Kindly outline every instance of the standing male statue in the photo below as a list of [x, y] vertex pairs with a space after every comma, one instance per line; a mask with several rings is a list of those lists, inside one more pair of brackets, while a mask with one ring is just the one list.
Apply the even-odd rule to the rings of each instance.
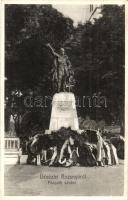
[[57, 90], [58, 92], [63, 91], [65, 91], [66, 87], [66, 84], [69, 79], [70, 74], [71, 70], [71, 64], [69, 60], [67, 54], [66, 56], [64, 48], [60, 48], [60, 52], [59, 54], [55, 52], [51, 45], [49, 43], [45, 46], [47, 46], [54, 57], [54, 68], [52, 70], [53, 75], [52, 76], [52, 80], [55, 88], [55, 84], [57, 86]]

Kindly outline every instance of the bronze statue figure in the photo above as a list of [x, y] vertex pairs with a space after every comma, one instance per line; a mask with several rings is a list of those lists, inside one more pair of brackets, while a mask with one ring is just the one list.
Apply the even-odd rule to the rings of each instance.
[[70, 75], [72, 70], [71, 69], [71, 64], [68, 57], [65, 53], [65, 52], [64, 48], [60, 48], [60, 52], [59, 54], [55, 52], [52, 46], [49, 43], [45, 46], [47, 46], [54, 57], [54, 68], [52, 70], [52, 81], [55, 88], [55, 84], [57, 88], [58, 93], [59, 92], [62, 91], [66, 91], [66, 85], [68, 85]]

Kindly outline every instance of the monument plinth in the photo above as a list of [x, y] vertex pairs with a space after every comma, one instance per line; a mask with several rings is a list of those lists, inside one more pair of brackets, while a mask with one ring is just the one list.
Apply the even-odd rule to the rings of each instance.
[[53, 96], [52, 107], [51, 116], [49, 130], [54, 131], [55, 131], [61, 128], [61, 127], [65, 127], [66, 128], [71, 127], [72, 130], [78, 130], [79, 128], [79, 126], [77, 114], [75, 101], [75, 97], [73, 93], [67, 92], [59, 92], [61, 93], [57, 93]]

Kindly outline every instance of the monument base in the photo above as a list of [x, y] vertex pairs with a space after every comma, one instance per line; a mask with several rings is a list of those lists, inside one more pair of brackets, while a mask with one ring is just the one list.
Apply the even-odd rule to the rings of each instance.
[[[46, 129], [45, 132], [45, 134], [51, 134], [52, 131], [56, 131], [54, 130], [50, 130]], [[80, 134], [85, 130], [81, 129], [79, 129], [74, 131], [77, 131], [78, 134]]]
[[75, 101], [75, 97], [73, 93], [67, 92], [59, 92], [61, 93], [57, 93], [53, 96], [52, 107], [51, 116], [49, 130], [52, 131], [56, 131], [60, 129], [62, 127], [68, 128], [69, 127], [73, 130], [79, 130], [79, 126], [77, 114]]

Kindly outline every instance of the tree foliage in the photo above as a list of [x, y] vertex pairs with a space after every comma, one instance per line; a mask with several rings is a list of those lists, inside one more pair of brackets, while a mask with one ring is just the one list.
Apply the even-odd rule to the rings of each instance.
[[[73, 55], [72, 63], [75, 68], [77, 84], [76, 87], [76, 92], [78, 96], [87, 94], [91, 96], [96, 95], [99, 93], [107, 98], [107, 109], [103, 109], [101, 110], [96, 108], [92, 109], [85, 109], [84, 116], [88, 111], [93, 119], [98, 119], [99, 115], [103, 119], [110, 123], [114, 120], [117, 124], [123, 118], [124, 92], [124, 76], [125, 54], [125, 13], [124, 6], [110, 5], [104, 5], [101, 11], [102, 17], [95, 19], [95, 23], [88, 22], [84, 24], [79, 24], [75, 31], [74, 38], [70, 41], [71, 49], [70, 54]], [[76, 56], [78, 59], [74, 59]], [[83, 113], [83, 110], [79, 111]], [[92, 115], [90, 114], [92, 110]]]
[[17, 87], [24, 90], [23, 85], [27, 88], [29, 87], [32, 88], [39, 84], [40, 81], [43, 85], [43, 80], [45, 81], [46, 77], [52, 65], [53, 61], [51, 56], [45, 46], [46, 43], [49, 42], [52, 44], [55, 49], [57, 49], [64, 44], [65, 41], [70, 35], [73, 31], [73, 21], [70, 19], [65, 17], [50, 5], [7, 5], [6, 8], [5, 28], [6, 30], [6, 75], [8, 79], [12, 88]]
[[[33, 95], [51, 95], [52, 93], [50, 71], [53, 64], [53, 58], [45, 46], [46, 42], [50, 42], [54, 48], [58, 51], [60, 47], [64, 47], [70, 59], [75, 72], [76, 86], [74, 90], [75, 95], [79, 96], [92, 96], [101, 95], [107, 97], [107, 108], [77, 108], [79, 116], [85, 117], [88, 114], [92, 120], [105, 120], [106, 123], [111, 124], [113, 121], [119, 124], [120, 123], [123, 128], [124, 114], [124, 86], [125, 44], [125, 13], [124, 6], [110, 5], [103, 5], [101, 11], [102, 16], [93, 23], [89, 21], [83, 25], [79, 23], [77, 27], [73, 27], [73, 22], [71, 19], [64, 16], [50, 5], [6, 5], [5, 12], [5, 36], [6, 42], [5, 47], [6, 55], [5, 59], [6, 65], [5, 74], [7, 78], [6, 89], [6, 95], [12, 100], [11, 92], [17, 89], [21, 91], [24, 96], [29, 94], [32, 90]], [[9, 110], [11, 103], [7, 105]], [[24, 107], [20, 109], [25, 112]], [[44, 118], [46, 116], [46, 112], [44, 112]], [[47, 115], [49, 117], [49, 112], [48, 110]]]

